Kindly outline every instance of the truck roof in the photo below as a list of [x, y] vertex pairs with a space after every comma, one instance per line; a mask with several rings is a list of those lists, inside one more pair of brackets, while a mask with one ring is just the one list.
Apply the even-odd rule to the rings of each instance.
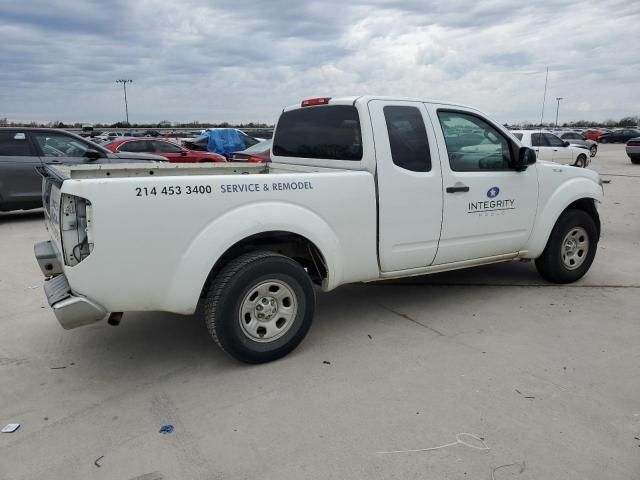
[[[444, 101], [429, 99], [411, 97], [391, 96], [385, 96], [365, 95], [363, 96], [326, 97], [327, 101], [325, 104], [334, 105], [355, 105], [355, 103], [366, 103], [372, 100], [395, 101], [406, 101], [428, 103], [435, 103], [459, 107], [475, 109], [476, 108], [454, 102]], [[283, 111], [289, 111], [303, 107], [300, 103], [284, 107]]]

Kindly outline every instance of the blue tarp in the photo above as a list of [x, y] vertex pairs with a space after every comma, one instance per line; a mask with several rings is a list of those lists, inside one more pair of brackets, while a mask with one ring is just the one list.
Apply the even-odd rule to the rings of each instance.
[[201, 131], [202, 135], [208, 136], [208, 151], [223, 155], [227, 155], [233, 152], [241, 151], [245, 149], [244, 137], [238, 130], [231, 128], [220, 128], [213, 130], [207, 130]]

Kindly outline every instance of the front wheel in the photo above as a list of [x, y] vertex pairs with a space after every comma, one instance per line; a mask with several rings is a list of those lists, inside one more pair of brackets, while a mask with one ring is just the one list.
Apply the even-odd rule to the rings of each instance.
[[587, 165], [587, 159], [586, 155], [582, 154], [580, 154], [577, 158], [574, 164], [574, 166], [582, 168], [585, 168]]
[[590, 156], [593, 157], [597, 154], [597, 145], [592, 145], [590, 148]]
[[599, 235], [594, 219], [588, 214], [581, 210], [567, 210], [561, 215], [552, 231], [542, 255], [535, 260], [536, 267], [541, 276], [548, 281], [555, 283], [570, 283], [576, 281], [586, 274], [592, 263], [595, 256]]
[[211, 284], [206, 296], [204, 313], [208, 329], [216, 342], [229, 355], [243, 362], [256, 364], [275, 360], [288, 354], [302, 341], [311, 326], [315, 307], [315, 295], [309, 275], [298, 263], [286, 256], [268, 251], [258, 251], [241, 255], [224, 267]]

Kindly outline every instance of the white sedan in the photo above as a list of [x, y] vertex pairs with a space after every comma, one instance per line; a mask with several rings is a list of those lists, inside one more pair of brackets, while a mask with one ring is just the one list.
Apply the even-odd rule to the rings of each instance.
[[515, 130], [510, 132], [519, 139], [523, 145], [532, 148], [536, 153], [538, 159], [557, 163], [585, 168], [590, 164], [590, 157], [588, 148], [569, 144], [550, 132], [542, 130]]

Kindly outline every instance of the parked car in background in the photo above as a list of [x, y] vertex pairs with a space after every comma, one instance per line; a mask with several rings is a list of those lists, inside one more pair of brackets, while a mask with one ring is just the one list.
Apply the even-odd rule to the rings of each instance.
[[591, 140], [587, 139], [580, 133], [572, 131], [565, 131], [556, 135], [564, 141], [568, 141], [572, 145], [581, 146], [589, 149], [590, 155], [593, 158], [597, 153], [598, 146], [596, 141]]
[[630, 159], [633, 164], [640, 164], [640, 137], [634, 138], [629, 140], [626, 145], [625, 150]]
[[154, 155], [126, 153], [116, 154], [77, 135], [57, 129], [25, 128], [0, 128], [0, 211], [37, 208], [42, 206], [41, 194], [42, 178], [35, 169], [45, 165], [62, 164], [122, 163], [158, 161], [166, 161], [166, 158]]
[[242, 151], [234, 152], [230, 155], [230, 161], [237, 161], [255, 163], [261, 163], [270, 161], [271, 157], [271, 149], [273, 141], [270, 139], [256, 144]]
[[184, 139], [182, 143], [184, 147], [190, 150], [201, 151], [207, 151], [224, 155], [228, 155], [234, 150], [226, 150], [220, 146], [216, 146], [214, 142], [211, 141], [211, 135], [215, 133], [222, 133], [225, 131], [232, 131], [239, 139], [240, 148], [248, 148], [264, 140], [247, 135], [239, 129], [225, 128], [211, 128], [202, 132], [202, 134], [192, 139]]
[[104, 143], [109, 142], [115, 140], [119, 138], [124, 138], [125, 136], [123, 133], [119, 132], [104, 132], [92, 137], [92, 141], [96, 142], [97, 143]]
[[585, 131], [584, 130], [583, 135], [584, 137], [589, 140], [597, 141], [599, 137], [605, 133], [607, 132], [605, 130], [597, 129], [589, 129]]
[[598, 143], [616, 143], [620, 142], [624, 143], [633, 138], [640, 137], [640, 131], [635, 129], [621, 129], [614, 131], [605, 133], [598, 138]]
[[590, 164], [589, 153], [588, 149], [584, 147], [570, 146], [569, 141], [564, 141], [557, 136], [549, 132], [538, 130], [515, 130], [511, 132], [522, 142], [522, 144], [531, 148], [535, 151], [538, 159], [557, 163], [585, 168]]
[[134, 152], [153, 153], [165, 157], [170, 161], [174, 163], [190, 163], [213, 162], [224, 162], [227, 160], [222, 156], [215, 153], [196, 151], [189, 150], [170, 141], [155, 137], [143, 137], [139, 138], [127, 138], [113, 141], [103, 146], [114, 153], [125, 152]]

